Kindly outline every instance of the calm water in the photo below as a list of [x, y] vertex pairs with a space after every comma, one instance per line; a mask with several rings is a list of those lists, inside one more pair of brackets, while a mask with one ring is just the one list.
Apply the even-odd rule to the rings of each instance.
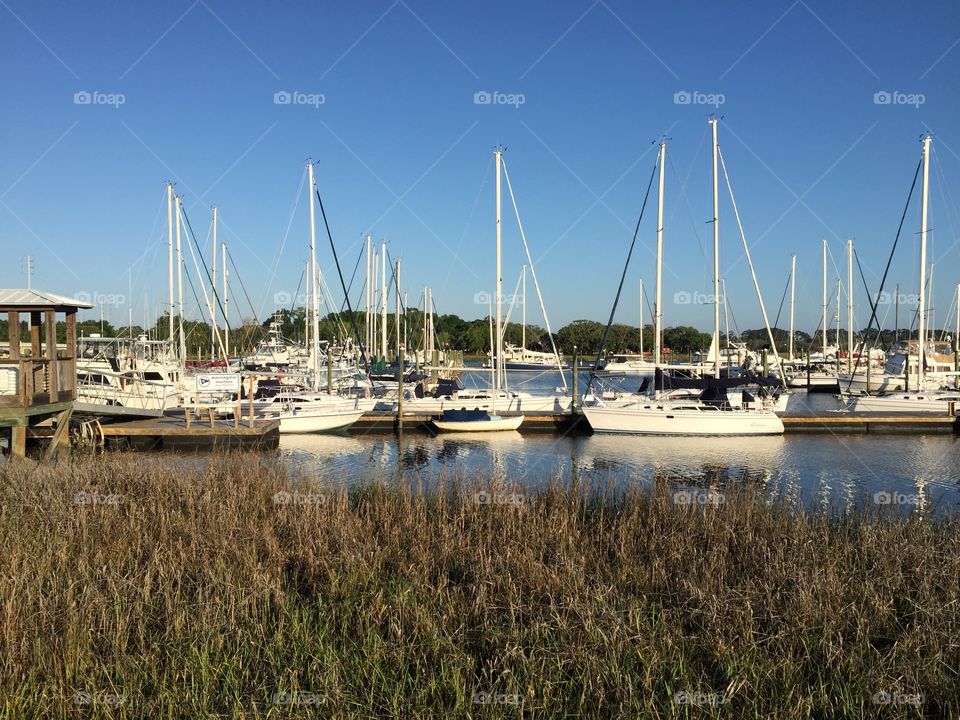
[[[960, 510], [960, 440], [950, 435], [823, 435], [747, 438], [684, 438], [601, 435], [574, 437], [523, 435], [513, 433], [440, 435], [434, 438], [411, 432], [401, 440], [391, 435], [355, 437], [336, 435], [281, 436], [281, 453], [306, 475], [339, 486], [374, 477], [395, 478], [400, 468], [406, 475], [431, 480], [451, 477], [458, 472], [466, 478], [495, 478], [522, 487], [535, 487], [553, 480], [648, 485], [656, 478], [670, 477], [695, 487], [720, 486], [730, 483], [749, 483], [803, 506], [842, 509], [873, 503], [876, 492], [885, 492], [904, 511], [916, 509], [938, 513]], [[840, 408], [838, 401], [831, 396], [797, 393], [790, 410], [826, 412]], [[554, 376], [539, 379], [540, 389], [553, 389]], [[527, 376], [528, 385], [538, 381]]]

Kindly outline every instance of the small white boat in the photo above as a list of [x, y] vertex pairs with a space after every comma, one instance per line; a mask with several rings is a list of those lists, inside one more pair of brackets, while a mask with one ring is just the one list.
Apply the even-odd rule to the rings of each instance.
[[853, 412], [871, 412], [908, 415], [927, 414], [949, 415], [952, 411], [955, 415], [960, 406], [960, 392], [936, 391], [907, 392], [893, 393], [876, 396], [864, 396], [847, 397], [847, 409]]
[[517, 431], [524, 419], [524, 415], [506, 416], [491, 414], [482, 410], [462, 410], [448, 410], [444, 412], [440, 420], [431, 420], [432, 424], [440, 431], [449, 432], [453, 431], [460, 432]]
[[364, 410], [329, 408], [320, 408], [302, 409], [295, 407], [286, 410], [263, 413], [260, 417], [280, 420], [280, 434], [316, 433], [344, 429], [352, 425], [364, 414]]

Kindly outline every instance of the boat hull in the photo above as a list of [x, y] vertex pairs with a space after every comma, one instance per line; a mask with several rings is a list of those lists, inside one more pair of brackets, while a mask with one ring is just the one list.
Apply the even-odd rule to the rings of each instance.
[[452, 421], [434, 420], [430, 422], [441, 432], [478, 432], [517, 431], [525, 418], [522, 414], [517, 416], [503, 417], [496, 416], [489, 419], [485, 419], [462, 421]]
[[365, 413], [361, 410], [337, 411], [326, 410], [313, 412], [309, 411], [298, 412], [294, 414], [281, 414], [273, 419], [280, 419], [280, 434], [302, 434], [326, 432], [348, 428], [356, 422]]
[[583, 411], [594, 432], [648, 435], [705, 436], [781, 435], [784, 431], [783, 423], [774, 412], [753, 410], [727, 410], [647, 405], [635, 404], [621, 407], [584, 407]]
[[866, 396], [849, 398], [847, 407], [852, 412], [872, 412], [888, 414], [917, 415], [937, 415], [948, 416], [951, 411], [951, 403], [953, 403], [953, 414], [960, 408], [960, 394], [917, 393], [899, 393], [881, 396]]

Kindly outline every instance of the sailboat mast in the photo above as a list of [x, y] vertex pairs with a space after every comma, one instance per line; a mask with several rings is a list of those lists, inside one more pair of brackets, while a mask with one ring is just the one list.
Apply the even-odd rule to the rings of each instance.
[[826, 361], [828, 340], [827, 337], [827, 331], [829, 322], [827, 316], [827, 309], [828, 305], [827, 296], [827, 242], [825, 238], [822, 241], [822, 257], [823, 261], [822, 276], [822, 327], [823, 337], [822, 348], [823, 360]]
[[382, 300], [381, 317], [381, 355], [384, 360], [388, 357], [387, 346], [387, 321], [388, 317], [387, 278], [386, 242], [384, 238], [381, 244], [381, 296]]
[[366, 258], [365, 291], [365, 351], [369, 352], [372, 346], [371, 329], [371, 293], [372, 289], [371, 272], [371, 236], [367, 234], [366, 239]]
[[315, 391], [319, 386], [319, 296], [317, 291], [316, 272], [315, 227], [315, 203], [313, 198], [314, 186], [313, 161], [307, 161], [308, 178], [310, 265], [311, 309], [311, 343], [312, 365], [311, 369], [312, 381], [312, 387]]
[[712, 127], [713, 161], [713, 212], [714, 276], [713, 280], [714, 292], [714, 313], [713, 336], [712, 344], [716, 351], [714, 361], [714, 373], [716, 378], [720, 378], [719, 325], [719, 226], [718, 159], [717, 119], [713, 118], [709, 121]]
[[179, 196], [175, 197], [177, 221], [176, 226], [176, 249], [178, 304], [178, 322], [180, 357], [180, 366], [182, 367], [186, 360], [186, 345], [183, 324], [183, 310], [184, 308], [183, 299], [182, 267], [181, 222], [182, 202]]
[[643, 320], [643, 279], [641, 278], [639, 282], [639, 328], [640, 332], [639, 334], [640, 352], [641, 360], [643, 360], [644, 353], [643, 332], [644, 325]]
[[168, 312], [169, 330], [168, 339], [172, 345], [174, 335], [174, 286], [173, 275], [174, 265], [173, 242], [174, 231], [173, 226], [173, 209], [174, 205], [173, 192], [173, 184], [168, 182], [167, 189], [167, 202], [168, 206], [167, 210], [168, 230]]
[[[656, 280], [654, 314], [654, 362], [657, 366], [661, 363], [662, 285], [662, 261], [664, 194], [664, 173], [666, 146], [665, 140], [661, 141], [660, 148], [658, 194], [657, 238], [656, 261]], [[714, 166], [714, 177], [716, 183], [716, 166]], [[641, 322], [641, 338], [643, 328]], [[641, 308], [643, 299], [641, 296]]]
[[929, 173], [929, 156], [931, 137], [928, 133], [923, 139], [923, 176], [921, 214], [919, 292], [918, 323], [918, 391], [923, 389], [925, 346], [925, 314], [926, 276], [926, 248], [928, 225], [928, 195]]
[[225, 323], [225, 334], [224, 349], [226, 355], [225, 360], [229, 366], [229, 327], [228, 304], [228, 274], [226, 261], [227, 259], [227, 247], [225, 242], [221, 246], [222, 253], [221, 260], [223, 291], [223, 304]]
[[853, 241], [848, 238], [847, 245], [847, 331], [848, 373], [852, 373], [853, 339], [853, 269], [852, 265], [853, 261]]
[[524, 351], [526, 348], [526, 319], [525, 321], [526, 313], [526, 296], [525, 287], [526, 265], [522, 265], [522, 342], [521, 347]]
[[496, 365], [494, 395], [500, 387], [502, 369], [501, 348], [501, 335], [502, 331], [501, 324], [502, 299], [501, 295], [502, 289], [501, 266], [501, 178], [502, 152], [499, 148], [495, 151], [496, 169], [496, 202], [495, 206], [496, 218], [496, 271], [495, 304], [496, 308], [495, 331], [495, 337], [496, 345], [494, 361]]
[[791, 292], [790, 315], [789, 357], [790, 362], [794, 360], [794, 322], [795, 300], [795, 277], [796, 255], [793, 255], [791, 262]]
[[211, 298], [210, 305], [211, 327], [211, 361], [214, 360], [216, 353], [216, 344], [217, 324], [215, 303], [217, 274], [217, 207], [213, 205], [212, 212], [211, 274]]
[[401, 326], [400, 317], [401, 309], [400, 278], [400, 261], [398, 258], [395, 263], [395, 334], [396, 353], [401, 374], [403, 371], [403, 358], [401, 352]]

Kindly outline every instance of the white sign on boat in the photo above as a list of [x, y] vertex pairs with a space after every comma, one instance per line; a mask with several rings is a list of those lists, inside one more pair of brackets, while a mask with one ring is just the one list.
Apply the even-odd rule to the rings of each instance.
[[235, 373], [207, 373], [195, 375], [196, 385], [196, 390], [206, 392], [240, 392], [241, 378], [239, 374]]

